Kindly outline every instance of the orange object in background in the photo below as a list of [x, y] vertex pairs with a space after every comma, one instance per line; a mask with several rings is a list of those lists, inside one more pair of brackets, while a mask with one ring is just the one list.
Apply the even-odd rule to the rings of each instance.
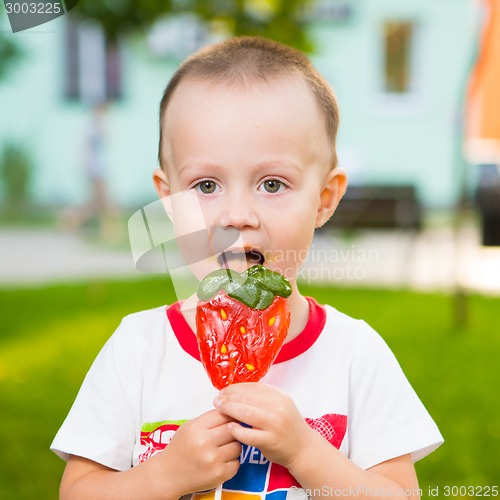
[[485, 22], [478, 52], [478, 57], [470, 79], [468, 92], [465, 129], [466, 147], [466, 154], [470, 163], [482, 164], [487, 163], [500, 163], [500, 0], [483, 0], [485, 11]]
[[467, 114], [465, 124], [465, 155], [469, 163], [478, 165], [478, 176], [475, 199], [480, 214], [482, 238], [482, 243], [486, 246], [500, 246], [500, 0], [483, 0], [486, 16], [476, 64], [471, 76], [467, 99]]

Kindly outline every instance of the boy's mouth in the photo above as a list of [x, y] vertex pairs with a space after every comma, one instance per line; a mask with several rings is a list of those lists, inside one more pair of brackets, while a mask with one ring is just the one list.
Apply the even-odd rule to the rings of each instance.
[[259, 264], [263, 265], [265, 261], [264, 255], [260, 252], [256, 250], [238, 251], [233, 251], [230, 250], [223, 252], [219, 255], [217, 260], [220, 267], [228, 269], [235, 264], [245, 264], [249, 267], [254, 265]]

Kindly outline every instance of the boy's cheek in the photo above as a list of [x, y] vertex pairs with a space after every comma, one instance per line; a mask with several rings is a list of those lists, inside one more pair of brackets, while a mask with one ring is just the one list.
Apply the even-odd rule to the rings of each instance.
[[171, 206], [169, 216], [171, 220], [178, 248], [188, 266], [198, 273], [198, 268], [204, 269], [208, 269], [216, 264], [216, 260], [212, 256], [210, 250], [210, 235], [208, 229], [208, 225], [197, 195], [192, 189], [170, 195], [167, 203]]
[[185, 190], [168, 196], [168, 203], [171, 207], [169, 216], [171, 218], [176, 236], [181, 235], [190, 234], [194, 232], [207, 229], [207, 223], [201, 206], [196, 193], [192, 190]]

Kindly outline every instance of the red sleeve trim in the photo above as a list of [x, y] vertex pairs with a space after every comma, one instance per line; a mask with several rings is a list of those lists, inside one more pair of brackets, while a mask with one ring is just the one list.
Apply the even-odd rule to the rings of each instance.
[[182, 314], [181, 309], [182, 302], [176, 302], [167, 308], [166, 312], [174, 333], [180, 345], [184, 351], [199, 361], [201, 360], [196, 336]]
[[312, 347], [322, 332], [326, 322], [326, 311], [324, 307], [318, 304], [316, 300], [311, 297], [306, 297], [309, 303], [309, 316], [307, 324], [301, 333], [291, 341], [284, 344], [281, 349], [275, 361], [277, 363], [287, 361], [300, 355]]
[[[309, 315], [308, 322], [303, 330], [299, 335], [289, 342], [284, 344], [274, 363], [280, 363], [294, 358], [300, 355], [309, 349], [316, 341], [323, 330], [326, 320], [326, 312], [325, 308], [317, 303], [315, 299], [307, 297], [309, 304]], [[188, 324], [181, 312], [181, 302], [176, 302], [166, 309], [166, 313], [175, 335], [179, 343], [183, 350], [194, 358], [200, 361], [200, 355], [196, 336]]]

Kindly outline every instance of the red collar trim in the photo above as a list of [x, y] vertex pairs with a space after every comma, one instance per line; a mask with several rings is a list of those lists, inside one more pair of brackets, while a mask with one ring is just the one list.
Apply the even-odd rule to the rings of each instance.
[[[309, 303], [309, 315], [308, 322], [302, 332], [291, 341], [284, 344], [276, 359], [275, 363], [280, 363], [296, 357], [308, 350], [315, 342], [323, 330], [326, 320], [326, 312], [325, 308], [317, 303], [316, 300], [310, 297], [306, 297]], [[200, 361], [200, 355], [196, 336], [188, 324], [181, 312], [181, 302], [176, 302], [166, 309], [166, 313], [176, 337], [183, 350], [197, 360]]]

